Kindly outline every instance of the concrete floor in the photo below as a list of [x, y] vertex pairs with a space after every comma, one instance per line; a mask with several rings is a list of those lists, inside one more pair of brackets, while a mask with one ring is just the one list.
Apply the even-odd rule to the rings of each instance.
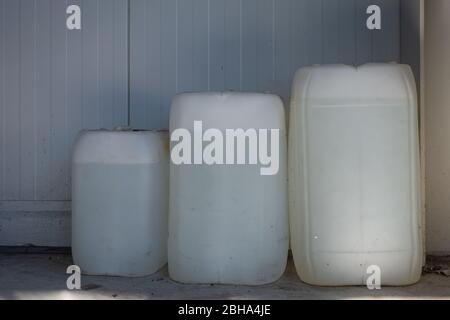
[[[83, 291], [67, 291], [66, 286], [66, 268], [73, 263], [69, 254], [3, 254], [0, 257], [0, 299], [139, 299], [450, 299], [450, 277], [436, 274], [425, 274], [420, 282], [416, 285], [402, 288], [396, 287], [385, 287], [377, 291], [370, 291], [364, 287], [322, 288], [310, 286], [300, 282], [296, 274], [292, 261], [289, 261], [288, 267], [283, 277], [276, 283], [259, 287], [235, 286], [185, 285], [176, 283], [168, 279], [167, 268], [150, 277], [133, 279], [106, 277], [82, 276]], [[439, 264], [440, 260], [434, 260], [430, 263]]]

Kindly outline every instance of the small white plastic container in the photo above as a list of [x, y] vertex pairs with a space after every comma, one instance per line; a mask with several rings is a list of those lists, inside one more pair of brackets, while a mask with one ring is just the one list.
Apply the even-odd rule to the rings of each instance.
[[172, 135], [176, 129], [187, 129], [194, 138], [193, 128], [195, 121], [202, 121], [204, 133], [209, 129], [215, 129], [225, 135], [227, 129], [274, 129], [279, 130], [279, 171], [273, 175], [261, 175], [262, 165], [236, 164], [219, 165], [197, 164], [184, 164], [178, 165], [171, 162], [170, 177], [169, 263], [169, 272], [172, 279], [183, 283], [260, 285], [278, 280], [285, 270], [288, 250], [287, 175], [287, 160], [285, 119], [283, 105], [279, 97], [267, 94], [239, 93], [192, 93], [177, 95], [172, 103], [170, 126]]
[[159, 270], [167, 261], [168, 185], [169, 149], [168, 133], [144, 131], [99, 131], [82, 131], [77, 140], [73, 151], [72, 188], [72, 248], [74, 263], [80, 267], [83, 273], [93, 275], [128, 276], [132, 277], [149, 275]]
[[341, 65], [321, 66], [304, 68], [298, 71], [294, 79], [292, 100], [289, 145], [289, 181], [291, 237], [291, 246], [297, 270], [301, 279], [310, 284], [327, 286], [344, 285], [367, 285], [366, 281], [380, 279], [382, 285], [408, 285], [417, 282], [421, 276], [422, 253], [419, 182], [419, 153], [417, 96], [414, 78], [409, 66], [394, 64], [369, 64], [357, 68]]

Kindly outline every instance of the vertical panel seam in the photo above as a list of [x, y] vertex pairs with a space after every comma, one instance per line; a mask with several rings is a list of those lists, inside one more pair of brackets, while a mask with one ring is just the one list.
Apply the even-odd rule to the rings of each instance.
[[398, 5], [398, 30], [399, 34], [398, 39], [399, 42], [398, 47], [398, 58], [400, 63], [403, 59], [402, 58], [402, 51], [403, 44], [402, 46], [403, 38], [402, 40], [403, 32], [403, 1], [401, 1], [399, 0]]
[[242, 1], [244, 0], [240, 0], [239, 5], [239, 40], [240, 38], [239, 48], [240, 52], [239, 53], [239, 81], [239, 86], [241, 92], [243, 88], [243, 38], [242, 40], [243, 34], [243, 10]]
[[[85, 43], [84, 31], [82, 31], [81, 34], [81, 68], [80, 66], [81, 72], [80, 80], [81, 94], [81, 120], [81, 125], [84, 129], [85, 125], [85, 121], [84, 117], [85, 117], [84, 113], [85, 105], [85, 95], [84, 76], [85, 76], [84, 67], [85, 58], [84, 55]], [[82, 1], [84, 4], [84, 0], [79, 0]]]
[[353, 61], [354, 66], [358, 65], [357, 64], [357, 33], [356, 29], [357, 11], [357, 5], [356, 1], [358, 0], [353, 0], [353, 10], [354, 14], [353, 23], [353, 38], [354, 43], [353, 54], [354, 54]]
[[179, 78], [178, 80], [179, 74], [179, 47], [178, 49], [179, 43], [179, 15], [179, 11], [178, 4], [179, 4], [178, 0], [175, 0], [175, 92], [178, 93], [179, 85]]
[[[68, 92], [69, 88], [68, 83], [68, 41], [68, 30], [69, 29], [65, 28], [65, 63], [64, 61], [65, 67], [65, 84], [64, 107], [64, 138], [67, 144], [70, 144], [69, 134], [68, 115]], [[65, 194], [64, 199], [70, 199], [69, 174], [70, 176], [70, 152], [68, 148], [65, 148], [65, 159], [66, 163], [65, 168], [65, 177], [64, 175], [65, 187], [64, 185]], [[66, 0], [65, 5], [67, 8], [68, 4], [68, 0]]]
[[127, 90], [127, 126], [131, 127], [131, 4], [130, 0], [127, 0], [127, 24], [126, 22], [127, 30], [126, 34], [127, 36]]
[[[159, 39], [160, 45], [159, 43], [160, 54], [159, 65], [160, 69], [159, 80], [160, 85], [159, 102], [159, 116], [158, 127], [162, 127], [163, 118], [162, 114], [163, 116], [164, 101], [162, 93], [161, 93], [164, 86], [163, 83], [163, 71], [164, 73], [163, 64], [163, 37], [162, 33], [163, 27], [163, 20], [162, 16], [163, 10], [163, 0], [159, 0], [160, 17], [159, 22], [159, 30], [160, 34]], [[130, 1], [132, 0], [127, 0]]]
[[4, 200], [4, 153], [5, 155], [4, 148], [5, 143], [4, 140], [4, 98], [4, 94], [5, 88], [4, 90], [5, 80], [4, 82], [5, 77], [4, 73], [5, 61], [5, 37], [6, 31], [5, 33], [4, 10], [4, 0], [0, 4], [2, 10], [0, 12], [1, 23], [2, 27], [0, 31], [2, 33], [0, 50], [2, 50], [2, 56], [1, 54], [2, 61], [0, 62], [2, 66], [2, 71], [0, 75], [1, 79], [1, 93], [2, 93], [0, 97], [1, 101], [0, 117], [1, 125], [1, 137], [0, 135], [1, 143], [1, 153], [0, 155], [1, 159], [1, 163], [0, 172], [2, 178], [0, 182], [0, 196], [1, 196], [0, 200]]
[[[370, 44], [371, 48], [370, 47], [371, 59], [370, 57], [371, 62], [374, 62], [374, 42], [375, 34], [376, 30], [372, 30], [370, 33], [370, 40], [371, 40]], [[367, 2], [366, 5], [368, 5], [371, 3]], [[367, 18], [367, 16], [364, 17]]]
[[[260, 75], [260, 53], [259, 55], [260, 38], [259, 33], [257, 33], [256, 37], [255, 35], [256, 40], [255, 49], [256, 54], [255, 57], [256, 65], [254, 78], [255, 80], [255, 87], [258, 91], [260, 90], [262, 86], [260, 85], [261, 83], [259, 75]], [[255, 16], [256, 31], [260, 26], [259, 9], [260, 1], [256, 1]]]
[[275, 85], [276, 73], [276, 65], [275, 60], [276, 56], [275, 51], [276, 44], [275, 27], [275, 0], [272, 0], [272, 87], [276, 86]]
[[207, 31], [208, 41], [207, 47], [208, 49], [208, 91], [210, 91], [211, 85], [211, 38], [210, 40], [211, 36], [211, 5], [210, 0], [208, 0], [208, 12], [207, 14], [208, 18], [207, 25], [208, 33]]
[[[145, 66], [144, 75], [144, 88], [148, 88], [149, 84], [149, 61], [152, 57], [149, 50], [149, 37], [148, 33], [149, 26], [148, 19], [145, 19], [144, 24], [144, 36], [142, 37], [144, 42], [144, 52], [145, 50], [144, 61]], [[144, 103], [143, 110], [144, 116], [143, 123], [144, 127], [148, 127], [150, 123], [149, 122], [149, 95], [145, 93], [144, 98]], [[148, 17], [149, 11], [149, 1], [145, 1], [145, 4], [143, 10], [145, 13], [144, 17]], [[131, 15], [130, 18], [131, 19]]]
[[338, 25], [337, 26], [338, 31], [337, 32], [337, 53], [336, 62], [345, 60], [342, 54], [342, 41], [341, 37], [342, 33], [342, 20], [340, 15], [341, 13], [341, 8], [342, 2], [339, 0], [338, 0], [337, 5], [337, 12], [334, 14], [336, 14], [337, 22]]
[[323, 64], [324, 60], [324, 41], [325, 35], [324, 16], [324, 5], [323, 0], [320, 0], [320, 4], [321, 8], [320, 7], [321, 12], [320, 17], [321, 21], [320, 23], [321, 29], [321, 33], [320, 52], [320, 56], [321, 64]]
[[226, 1], [222, 1], [222, 7], [223, 11], [222, 20], [222, 37], [221, 46], [222, 44], [221, 52], [222, 56], [221, 65], [221, 72], [222, 84], [223, 84], [221, 89], [224, 91], [228, 90], [227, 83], [227, 79], [226, 77], [228, 69], [227, 66], [228, 55], [227, 46], [227, 13], [228, 15], [227, 9], [228, 5], [226, 4], [230, 2], [225, 0]]
[[54, 67], [52, 63], [53, 61], [53, 31], [52, 33], [54, 23], [53, 14], [54, 12], [53, 7], [51, 2], [49, 2], [50, 7], [49, 26], [49, 55], [48, 59], [50, 71], [49, 74], [49, 118], [50, 118], [48, 131], [49, 135], [47, 143], [48, 143], [48, 152], [49, 162], [46, 167], [48, 176], [45, 178], [48, 183], [47, 188], [46, 200], [51, 200], [53, 195], [52, 184], [52, 178], [51, 167], [53, 162], [52, 151], [52, 134], [53, 112], [53, 92], [54, 94], [53, 85], [53, 77]]
[[191, 26], [191, 63], [190, 74], [191, 82], [190, 87], [191, 91], [194, 91], [194, 78], [195, 66], [194, 68], [195, 62], [195, 54], [194, 43], [195, 43], [194, 39], [195, 35], [194, 20], [194, 11], [195, 4], [192, 0], [191, 5], [191, 22], [190, 20]]
[[33, 133], [34, 131], [33, 138], [33, 144], [34, 156], [33, 167], [34, 165], [33, 174], [33, 200], [37, 200], [37, 162], [38, 160], [36, 156], [38, 154], [37, 143], [38, 143], [37, 136], [37, 114], [36, 110], [37, 106], [37, 73], [36, 69], [37, 65], [37, 58], [36, 60], [37, 52], [37, 1], [39, 0], [34, 0], [34, 5], [33, 24], [34, 28], [33, 35], [34, 36], [33, 47], [34, 52], [33, 57], [34, 62], [33, 65]]
[[101, 88], [101, 83], [100, 79], [101, 79], [100, 56], [100, 49], [101, 51], [100, 44], [100, 1], [102, 0], [96, 0], [96, 19], [97, 17], [96, 26], [96, 44], [97, 48], [96, 53], [96, 57], [97, 79], [97, 107], [99, 124], [103, 127], [104, 127], [102, 111], [102, 105], [103, 101], [102, 96], [100, 93], [102, 91]]
[[18, 65], [19, 71], [18, 69], [19, 74], [18, 87], [17, 93], [18, 92], [19, 117], [18, 132], [19, 130], [18, 145], [19, 143], [18, 154], [19, 158], [18, 165], [19, 166], [18, 171], [18, 193], [16, 196], [20, 201], [22, 198], [22, 172], [21, 168], [22, 164], [22, 124], [23, 126], [22, 119], [23, 110], [22, 102], [23, 104], [22, 93], [22, 82], [23, 78], [22, 71], [23, 67], [22, 54], [22, 41], [23, 36], [22, 31], [23, 31], [22, 24], [22, 0], [19, 3], [18, 21], [19, 31], [18, 43], [19, 51], [18, 57], [19, 61]]

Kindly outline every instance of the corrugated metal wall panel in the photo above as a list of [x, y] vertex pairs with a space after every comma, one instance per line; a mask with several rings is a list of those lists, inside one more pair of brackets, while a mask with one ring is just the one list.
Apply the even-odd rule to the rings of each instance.
[[[373, 61], [381, 62], [400, 61], [400, 0], [394, 0], [163, 0], [131, 0], [131, 124], [139, 128], [164, 129], [168, 127], [168, 117], [172, 96], [178, 92], [210, 90], [214, 91], [235, 90], [273, 92], [282, 96], [285, 102], [289, 101], [290, 87], [293, 74], [299, 67], [312, 64], [335, 63], [360, 64]], [[366, 9], [371, 4], [378, 4], [382, 9], [382, 31], [369, 31], [366, 27]]]
[[[73, 139], [80, 129], [126, 125], [129, 110], [133, 126], [140, 128], [167, 128], [170, 104], [174, 93], [188, 91], [227, 90], [270, 91], [281, 95], [288, 102], [293, 74], [301, 66], [316, 63], [334, 63], [359, 64], [370, 61], [401, 61], [412, 64], [419, 76], [420, 44], [416, 23], [419, 0], [69, 0], [0, 0], [0, 227], [7, 232], [0, 233], [0, 245], [19, 245], [27, 243], [38, 245], [69, 245], [69, 236], [64, 226], [69, 226], [70, 194], [70, 155]], [[80, 4], [83, 14], [83, 31], [65, 31], [65, 9], [68, 4]], [[383, 10], [383, 31], [366, 30], [366, 7], [371, 4], [380, 4]], [[127, 20], [129, 5], [131, 19]], [[27, 236], [29, 230], [37, 231]], [[128, 49], [131, 55], [128, 63]]]
[[[1, 46], [3, 53], [2, 80], [2, 144], [2, 168], [3, 174], [2, 178], [3, 191], [2, 193], [4, 198], [20, 197], [20, 112], [20, 67], [17, 56], [21, 52], [20, 47], [19, 25], [20, 9], [19, 3], [15, 1], [7, 1], [2, 7], [2, 22], [3, 43]], [[11, 12], [5, 10], [10, 8]]]
[[[128, 8], [126, 0], [76, 0], [72, 1], [56, 0], [0, 0], [1, 26], [0, 39], [1, 109], [0, 200], [70, 200], [70, 150], [75, 136], [81, 129], [109, 127], [128, 124], [128, 91], [127, 24]], [[82, 8], [82, 31], [67, 31], [66, 26], [66, 9], [69, 4], [79, 4]]]

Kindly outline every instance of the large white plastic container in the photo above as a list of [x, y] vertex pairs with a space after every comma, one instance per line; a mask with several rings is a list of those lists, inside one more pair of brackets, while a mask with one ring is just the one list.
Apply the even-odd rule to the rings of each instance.
[[291, 246], [297, 270], [301, 279], [310, 284], [329, 286], [334, 285], [365, 285], [369, 275], [367, 271], [374, 272], [369, 266], [378, 266], [381, 270], [381, 285], [408, 285], [418, 281], [421, 273], [422, 257], [420, 223], [418, 117], [415, 82], [410, 68], [404, 65], [390, 64], [369, 64], [357, 68], [340, 65], [310, 67], [299, 70], [294, 78], [289, 144], [289, 185], [291, 236]]
[[175, 165], [172, 161], [170, 172], [169, 264], [169, 272], [172, 279], [186, 283], [208, 283], [258, 285], [276, 281], [285, 271], [288, 247], [287, 171], [286, 135], [284, 109], [279, 97], [267, 94], [237, 93], [193, 93], [177, 95], [172, 104], [170, 126], [172, 134], [175, 129], [183, 128], [192, 131], [194, 121], [202, 121], [204, 132], [211, 128], [218, 129], [223, 133], [227, 129], [279, 129], [279, 172], [274, 175], [261, 175], [261, 165], [206, 165]]
[[74, 262], [86, 274], [120, 276], [146, 276], [159, 270], [167, 261], [168, 214], [169, 138], [167, 133], [143, 131], [101, 131], [85, 131], [80, 134], [74, 147], [72, 177], [72, 249]]

